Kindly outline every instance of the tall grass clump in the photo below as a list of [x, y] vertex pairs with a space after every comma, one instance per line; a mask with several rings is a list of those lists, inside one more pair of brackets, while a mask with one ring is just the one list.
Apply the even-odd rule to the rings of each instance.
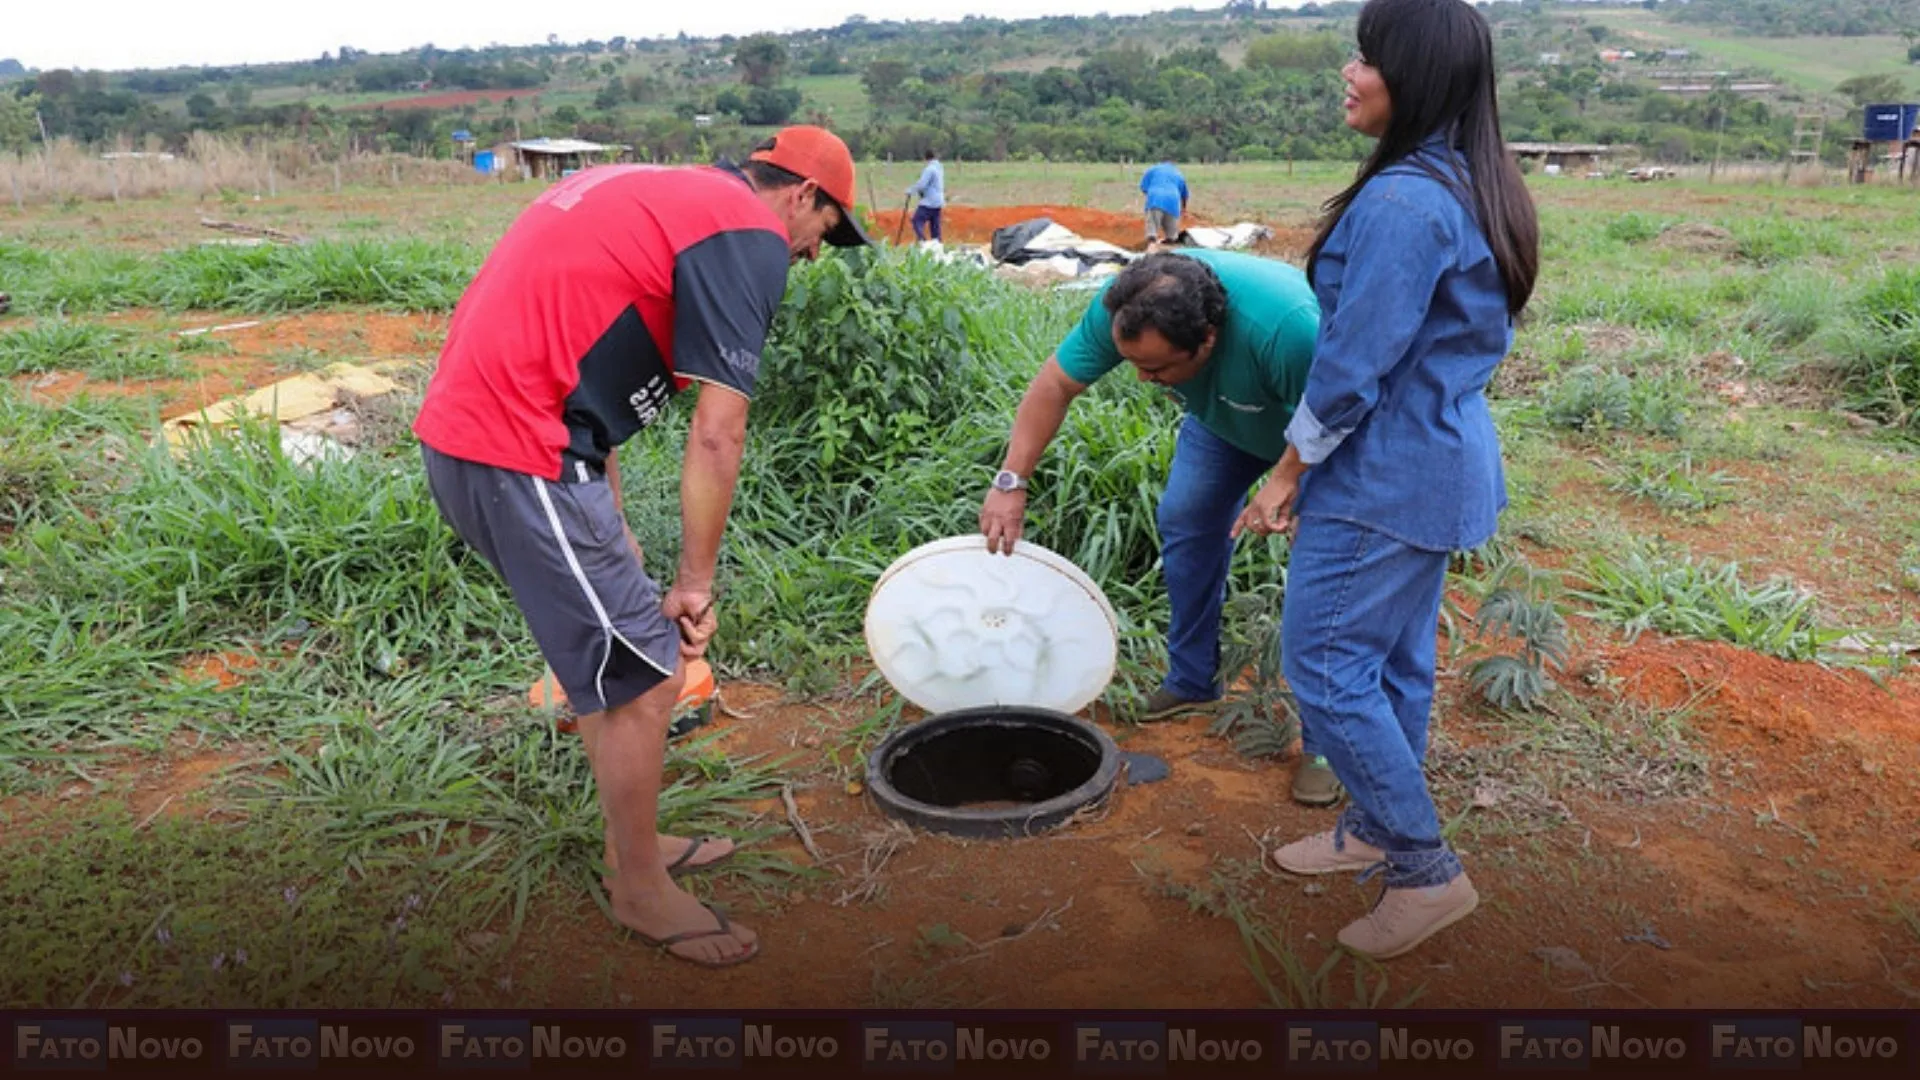
[[264, 313], [353, 305], [415, 311], [450, 311], [479, 266], [484, 253], [467, 244], [402, 239], [257, 246], [201, 245], [148, 255], [83, 249], [42, 251], [21, 244], [0, 244], [0, 271], [5, 271], [19, 311], [38, 314], [95, 313], [147, 306], [169, 310], [231, 310]]
[[1737, 565], [1636, 548], [1619, 557], [1596, 557], [1586, 569], [1586, 587], [1574, 594], [1590, 603], [1597, 616], [1620, 625], [1633, 636], [1649, 629], [1672, 635], [1719, 641], [1790, 660], [1816, 660], [1822, 647], [1838, 635], [1817, 626], [1814, 610], [1815, 597], [1783, 579], [1773, 579], [1754, 587], [1741, 579]]
[[131, 333], [95, 324], [53, 318], [38, 320], [19, 330], [0, 333], [0, 377], [56, 371], [76, 371], [107, 379], [135, 379], [169, 377], [185, 370], [177, 349], [163, 349], [151, 342], [140, 341]]
[[437, 672], [468, 694], [493, 671], [519, 677], [534, 655], [498, 577], [461, 547], [436, 514], [417, 464], [371, 454], [301, 465], [285, 455], [273, 429], [257, 423], [215, 438], [178, 459], [160, 447], [132, 451], [111, 499], [94, 499], [90, 513], [64, 512], [45, 492], [35, 518], [0, 550], [0, 679], [8, 683], [6, 713], [45, 732], [115, 724], [117, 710], [160, 712], [183, 658], [217, 643], [297, 642], [306, 660], [288, 676], [310, 693], [374, 704], [373, 699], [424, 673]]
[[1851, 406], [1910, 433], [1920, 434], [1920, 268], [1905, 266], [1891, 268], [1862, 286], [1823, 339]]
[[152, 305], [170, 310], [215, 309], [273, 312], [346, 305], [382, 307], [410, 311], [450, 311], [480, 265], [480, 252], [466, 245], [402, 239], [379, 241], [322, 242], [291, 246], [269, 245], [248, 248], [201, 246], [168, 252], [153, 265], [149, 288]]
[[1619, 370], [1585, 365], [1549, 386], [1541, 396], [1540, 408], [1546, 420], [1553, 426], [1596, 434], [1618, 432], [1677, 437], [1685, 428], [1691, 410], [1692, 384], [1680, 373], [1630, 375]]
[[1776, 348], [1792, 348], [1812, 338], [1826, 326], [1839, 307], [1838, 288], [1832, 277], [1811, 269], [1793, 268], [1778, 270], [1766, 278], [1744, 315], [1743, 327]]
[[1603, 322], [1645, 329], [1685, 329], [1695, 327], [1708, 318], [1713, 306], [1714, 279], [1680, 278], [1641, 273], [1623, 279], [1593, 281], [1556, 290], [1547, 303], [1546, 318], [1555, 323]]
[[1733, 218], [1722, 222], [1735, 239], [1737, 253], [1744, 259], [1764, 265], [1784, 263], [1816, 254], [1831, 257], [1844, 255], [1846, 244], [1836, 227], [1824, 222], [1804, 222], [1773, 215], [1764, 217], [1753, 216]]
[[86, 560], [51, 560], [68, 581], [159, 612], [175, 608], [182, 595], [192, 602], [176, 631], [190, 639], [231, 620], [261, 626], [300, 618], [340, 637], [354, 652], [376, 663], [383, 654], [424, 654], [447, 642], [496, 635], [503, 627], [500, 590], [440, 520], [413, 459], [387, 460], [377, 455], [300, 463], [286, 454], [273, 428], [252, 423], [230, 438], [208, 439], [182, 458], [155, 447], [140, 459], [140, 468], [95, 537]]
[[905, 461], [946, 450], [959, 420], [974, 412], [1017, 366], [1019, 358], [1052, 346], [1034, 328], [1051, 322], [1056, 305], [971, 268], [955, 268], [919, 254], [896, 258], [857, 255], [822, 260], [794, 269], [762, 364], [762, 391], [755, 404], [755, 425], [803, 436], [814, 448], [821, 481], [841, 484], [883, 472]]
[[1656, 238], [1670, 224], [1666, 220], [1650, 215], [1637, 212], [1628, 212], [1608, 222], [1603, 231], [1608, 239], [1627, 244], [1645, 243]]

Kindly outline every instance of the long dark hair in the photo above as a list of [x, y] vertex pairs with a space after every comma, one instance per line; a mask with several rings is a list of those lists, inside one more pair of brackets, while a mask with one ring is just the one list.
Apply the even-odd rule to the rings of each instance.
[[1362, 61], [1379, 71], [1392, 101], [1388, 127], [1352, 184], [1325, 203], [1322, 224], [1308, 254], [1309, 276], [1325, 241], [1361, 188], [1380, 172], [1404, 160], [1423, 142], [1438, 132], [1465, 158], [1466, 178], [1419, 157], [1410, 162], [1451, 189], [1479, 223], [1505, 282], [1510, 315], [1518, 315], [1528, 304], [1537, 277], [1539, 234], [1536, 210], [1519, 171], [1507, 153], [1499, 122], [1492, 36], [1485, 18], [1464, 0], [1367, 0], [1358, 17], [1357, 40]]

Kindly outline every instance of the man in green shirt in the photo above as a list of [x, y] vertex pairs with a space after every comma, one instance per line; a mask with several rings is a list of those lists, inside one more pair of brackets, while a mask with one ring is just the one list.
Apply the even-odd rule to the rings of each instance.
[[[1022, 533], [1028, 480], [1078, 394], [1124, 361], [1140, 379], [1167, 388], [1186, 408], [1170, 473], [1157, 513], [1170, 606], [1168, 675], [1137, 718], [1151, 720], [1210, 709], [1222, 696], [1219, 638], [1233, 540], [1229, 534], [1250, 487], [1278, 461], [1287, 447], [1285, 431], [1304, 388], [1318, 332], [1319, 305], [1303, 273], [1290, 265], [1241, 253], [1195, 251], [1149, 255], [1132, 263], [1098, 294], [1079, 323], [1034, 376], [1018, 408], [1005, 461], [985, 500], [979, 521], [990, 551], [1010, 553]], [[1332, 805], [1342, 794], [1324, 760], [1309, 754], [1294, 781], [1294, 799], [1310, 805]]]

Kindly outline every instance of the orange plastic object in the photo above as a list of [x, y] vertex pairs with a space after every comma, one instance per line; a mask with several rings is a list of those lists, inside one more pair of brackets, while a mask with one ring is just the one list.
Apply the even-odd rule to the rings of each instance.
[[[709, 664], [703, 660], [691, 660], [685, 664], [685, 684], [675, 706], [676, 713], [699, 707], [712, 698], [716, 691], [716, 682]], [[565, 694], [551, 670], [547, 669], [530, 688], [528, 696], [532, 708], [559, 711], [566, 702]], [[577, 726], [572, 712], [563, 712], [556, 720], [556, 725], [562, 732], [573, 732]]]

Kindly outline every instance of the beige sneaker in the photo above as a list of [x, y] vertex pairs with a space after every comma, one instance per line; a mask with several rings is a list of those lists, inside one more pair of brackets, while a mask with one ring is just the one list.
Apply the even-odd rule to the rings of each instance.
[[1285, 871], [1300, 875], [1317, 875], [1364, 870], [1382, 861], [1385, 857], [1382, 850], [1362, 842], [1349, 834], [1343, 838], [1343, 847], [1335, 849], [1335, 830], [1328, 830], [1302, 839], [1277, 849], [1272, 856], [1276, 864]]
[[1337, 936], [1341, 945], [1377, 960], [1391, 959], [1409, 952], [1441, 930], [1464, 918], [1476, 908], [1479, 896], [1464, 872], [1445, 885], [1419, 888], [1386, 889], [1379, 902], [1369, 914], [1345, 927]]

